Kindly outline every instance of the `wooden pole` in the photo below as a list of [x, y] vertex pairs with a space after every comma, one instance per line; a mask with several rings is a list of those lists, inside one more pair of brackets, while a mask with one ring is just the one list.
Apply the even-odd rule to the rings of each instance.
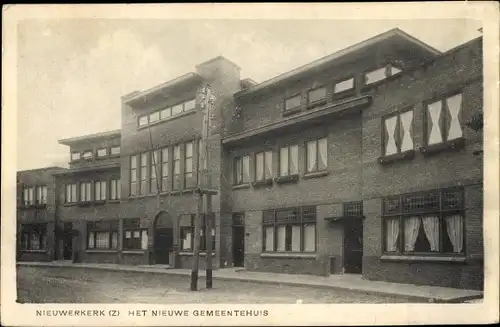
[[199, 259], [200, 241], [201, 223], [203, 215], [203, 198], [201, 193], [199, 190], [195, 192], [195, 196], [197, 203], [197, 213], [195, 217], [194, 225], [195, 225], [194, 231], [193, 252], [191, 278], [191, 288], [190, 286], [191, 291], [197, 291], [198, 276], [199, 268]]
[[212, 228], [214, 228], [214, 220], [212, 216], [212, 196], [209, 192], [206, 195], [206, 227], [205, 231], [206, 239], [206, 288], [211, 290], [212, 286], [212, 236]]

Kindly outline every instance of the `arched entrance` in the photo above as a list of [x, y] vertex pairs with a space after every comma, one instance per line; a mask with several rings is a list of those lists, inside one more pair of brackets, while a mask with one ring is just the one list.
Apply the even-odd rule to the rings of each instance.
[[153, 223], [153, 236], [154, 234], [153, 252], [154, 264], [173, 264], [170, 261], [170, 255], [173, 250], [174, 238], [174, 227], [173, 220], [169, 214], [164, 211], [160, 211], [156, 216]]

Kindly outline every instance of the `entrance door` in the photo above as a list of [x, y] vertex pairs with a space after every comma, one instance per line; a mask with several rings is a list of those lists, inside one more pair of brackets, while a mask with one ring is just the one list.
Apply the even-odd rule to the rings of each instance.
[[363, 242], [363, 223], [362, 219], [346, 219], [344, 227], [344, 269], [345, 273], [362, 273]]
[[63, 260], [71, 260], [72, 258], [73, 246], [73, 235], [72, 237], [73, 224], [71, 223], [64, 223], [62, 240], [63, 244]]
[[245, 239], [245, 227], [243, 226], [234, 226], [233, 229], [233, 263], [235, 267], [244, 267], [244, 255], [245, 249], [244, 251]]
[[155, 255], [154, 258], [156, 264], [169, 264], [169, 257], [173, 247], [173, 228], [157, 228], [155, 232], [154, 243], [154, 251]]

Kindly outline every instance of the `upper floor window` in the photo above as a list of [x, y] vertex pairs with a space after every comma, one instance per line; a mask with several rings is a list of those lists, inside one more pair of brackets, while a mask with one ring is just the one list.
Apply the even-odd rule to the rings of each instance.
[[82, 158], [85, 159], [92, 159], [93, 155], [92, 151], [90, 150], [86, 151], [84, 151], [82, 155]]
[[179, 103], [181, 104], [174, 105], [172, 108], [172, 115], [176, 115], [181, 113], [183, 110], [183, 103]]
[[139, 126], [142, 127], [140, 126], [145, 126], [149, 124], [149, 119], [147, 115], [145, 116], [143, 116], [139, 117]]
[[139, 192], [141, 195], [145, 195], [147, 191], [147, 165], [148, 153], [142, 153], [140, 156], [140, 179]]
[[306, 147], [306, 154], [307, 158], [306, 163], [306, 173], [321, 171], [325, 170], [327, 167], [327, 159], [328, 155], [327, 146], [327, 141], [326, 137], [321, 139], [307, 142]]
[[413, 117], [413, 110], [402, 112], [383, 119], [384, 138], [383, 142], [384, 146], [384, 155], [386, 156], [414, 149], [413, 148], [413, 131], [412, 127]]
[[107, 149], [105, 148], [100, 148], [102, 149], [98, 149], [97, 152], [97, 157], [105, 157], [107, 154]]
[[365, 83], [366, 85], [370, 84], [375, 83], [384, 79], [387, 77], [386, 72], [386, 67], [381, 67], [383, 68], [376, 69], [366, 73], [365, 76]]
[[354, 89], [354, 78], [350, 78], [339, 82], [334, 85], [334, 94], [349, 90]]
[[185, 173], [184, 171], [185, 177], [185, 187], [193, 187], [195, 183], [193, 172], [193, 142], [190, 142], [185, 144], [185, 156], [184, 163]]
[[463, 133], [461, 122], [462, 94], [459, 93], [429, 104], [427, 105], [426, 116], [426, 141], [427, 145], [437, 144], [462, 137]]
[[71, 183], [73, 184], [67, 184], [65, 188], [65, 203], [75, 203], [77, 200], [77, 184], [75, 183]]
[[248, 156], [241, 156], [243, 157], [239, 157], [235, 158], [235, 183], [236, 185], [250, 182], [250, 157]]
[[158, 191], [157, 170], [159, 166], [159, 160], [158, 151], [154, 151], [151, 153], [150, 168], [150, 191], [153, 195], [154, 194]]
[[271, 178], [272, 178], [272, 151], [263, 151], [265, 152], [260, 152], [256, 154], [256, 159], [255, 157], [256, 164], [255, 173], [256, 171], [255, 177], [256, 181], [260, 181], [267, 180]]
[[34, 203], [34, 188], [32, 187], [25, 187], [23, 190], [23, 204], [26, 206], [33, 205]]
[[106, 181], [95, 181], [94, 185], [95, 187], [95, 191], [94, 189], [95, 195], [95, 200], [98, 201], [102, 201], [106, 200]]
[[39, 204], [47, 204], [47, 186], [37, 186], [36, 189], [36, 203]]
[[91, 195], [92, 182], [81, 182], [80, 185], [80, 202], [88, 202], [92, 200]]
[[308, 95], [307, 100], [308, 100], [308, 104], [313, 104], [319, 102], [320, 102], [326, 99], [326, 88], [324, 87], [319, 87], [312, 90], [308, 91]]
[[111, 147], [110, 150], [110, 154], [113, 155], [119, 155], [120, 153], [120, 146], [114, 146], [116, 147]]
[[81, 160], [79, 159], [81, 159], [81, 155], [80, 152], [72, 152], [71, 155], [71, 161]]
[[160, 118], [159, 112], [157, 111], [152, 113], [149, 116], [149, 123], [153, 123], [159, 120]]
[[115, 179], [117, 180], [110, 180], [110, 195], [109, 199], [112, 200], [119, 200], [121, 197], [121, 184], [119, 179]]
[[180, 114], [183, 112], [195, 109], [196, 107], [196, 102], [195, 98], [190, 100], [186, 101], [177, 104], [173, 106], [165, 107], [159, 110], [157, 110], [147, 115], [140, 116], [138, 119], [138, 126], [141, 127], [156, 123], [156, 122], [168, 119], [173, 116]]
[[191, 110], [191, 109], [195, 109], [196, 101], [197, 100], [193, 99], [184, 103], [184, 111]]
[[180, 181], [181, 183], [180, 174], [181, 157], [180, 152], [180, 145], [175, 145], [173, 151], [173, 189], [175, 190], [180, 189]]
[[130, 157], [130, 169], [129, 190], [129, 196], [133, 196], [137, 195], [137, 155], [135, 155]]
[[297, 108], [301, 106], [301, 98], [302, 98], [300, 94], [299, 94], [292, 97], [285, 99], [285, 110], [289, 110]]
[[161, 149], [161, 190], [165, 192], [166, 191], [168, 190], [167, 184], [168, 185], [169, 166], [168, 161], [169, 163], [169, 149], [170, 148], [166, 147]]
[[298, 173], [298, 146], [296, 145], [286, 147], [282, 147], [280, 150], [279, 163], [280, 161], [280, 176], [285, 176], [294, 175]]
[[172, 108], [170, 107], [169, 107], [162, 109], [160, 112], [160, 119], [164, 119], [169, 118], [172, 114]]

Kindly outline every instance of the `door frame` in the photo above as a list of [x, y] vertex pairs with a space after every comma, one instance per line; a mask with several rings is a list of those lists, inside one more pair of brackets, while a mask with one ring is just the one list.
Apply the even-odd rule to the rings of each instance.
[[[233, 225], [232, 228], [232, 237], [233, 235], [232, 244], [233, 266], [236, 267], [244, 267], [245, 261], [245, 226], [243, 225]], [[237, 251], [235, 239], [236, 231], [238, 231], [238, 236], [239, 234], [241, 238], [242, 250], [241, 255], [240, 262], [237, 263], [240, 265], [236, 265], [236, 255]]]
[[[362, 274], [363, 262], [363, 223], [363, 219], [350, 217], [345, 219], [344, 218], [343, 227], [343, 269], [344, 273]], [[353, 251], [353, 249], [348, 241], [352, 236], [358, 236], [361, 240], [359, 249]], [[355, 267], [352, 266], [353, 261], [348, 259], [350, 256], [351, 260], [353, 252], [357, 252], [360, 253], [359, 258], [356, 258]], [[356, 233], [348, 232], [352, 227], [360, 229]], [[350, 270], [354, 268], [354, 271]]]

